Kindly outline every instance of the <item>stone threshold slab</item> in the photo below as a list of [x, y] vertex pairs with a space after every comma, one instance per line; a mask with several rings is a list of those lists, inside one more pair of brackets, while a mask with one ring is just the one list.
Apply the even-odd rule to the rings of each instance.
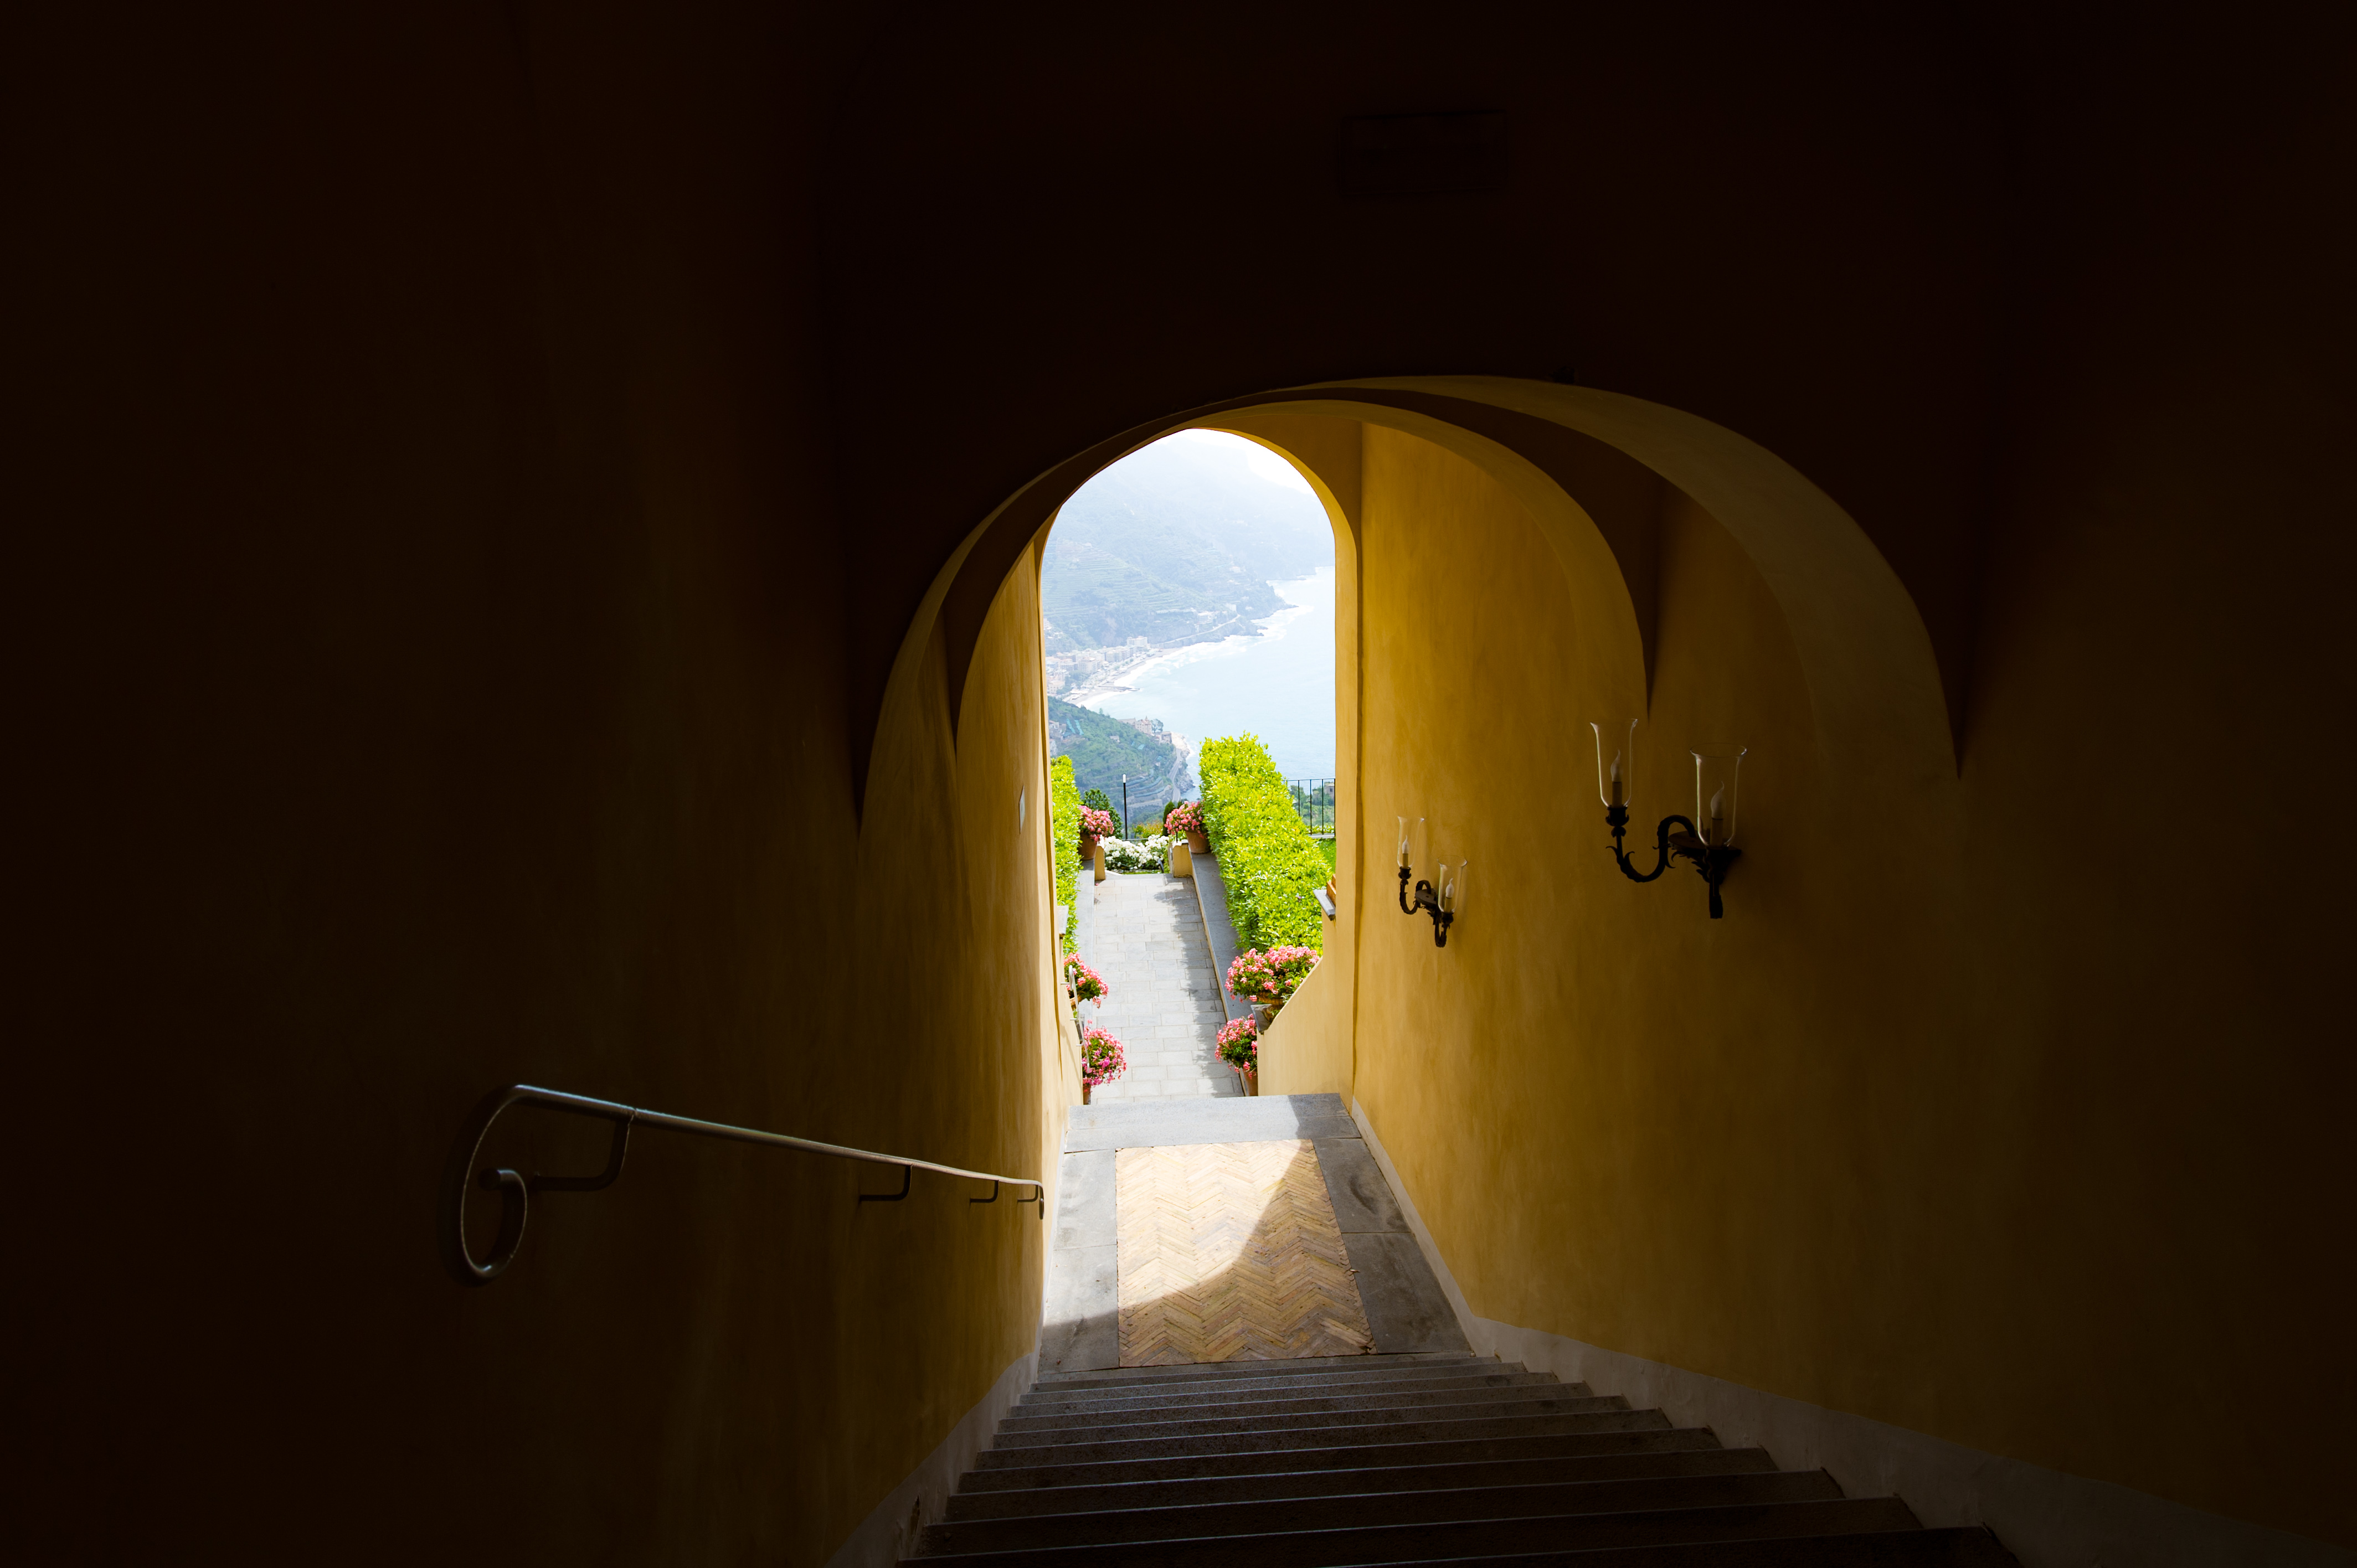
[[1067, 1154], [1109, 1149], [1302, 1139], [1357, 1139], [1361, 1133], [1338, 1094], [1178, 1099], [1094, 1104], [1073, 1109], [1061, 1149]]

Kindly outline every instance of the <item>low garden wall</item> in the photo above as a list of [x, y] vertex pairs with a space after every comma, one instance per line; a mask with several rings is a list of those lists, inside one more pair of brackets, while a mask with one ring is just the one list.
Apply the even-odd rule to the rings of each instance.
[[1338, 1092], [1348, 1098], [1353, 1089], [1352, 1013], [1350, 977], [1346, 965], [1319, 963], [1299, 985], [1261, 1038], [1259, 1059], [1260, 1093], [1266, 1095]]

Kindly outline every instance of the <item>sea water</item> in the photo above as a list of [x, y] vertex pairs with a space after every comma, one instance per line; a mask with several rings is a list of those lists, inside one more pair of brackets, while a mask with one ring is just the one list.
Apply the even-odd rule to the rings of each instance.
[[1289, 607], [1262, 621], [1263, 633], [1178, 650], [1128, 673], [1116, 687], [1082, 699], [1083, 705], [1121, 719], [1157, 718], [1184, 739], [1200, 772], [1194, 750], [1203, 740], [1250, 733], [1257, 735], [1286, 778], [1332, 778], [1336, 773], [1334, 572], [1329, 567], [1311, 577], [1270, 585]]

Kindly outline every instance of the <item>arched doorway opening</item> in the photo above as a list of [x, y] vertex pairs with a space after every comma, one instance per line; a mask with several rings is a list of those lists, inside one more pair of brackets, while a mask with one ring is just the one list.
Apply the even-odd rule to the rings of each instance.
[[[1733, 965], [1695, 950], [1684, 903], [1594, 879], [1604, 835], [1579, 779], [1595, 767], [1586, 719], [1642, 716], [1641, 811], [1678, 811], [1674, 774], [1704, 727], [1752, 725], [1748, 822], [1770, 837], [1744, 866], [1738, 899], [1775, 906], [1830, 897], [1869, 908], [1921, 866], [1857, 865], [1836, 895], [1809, 865], [1842, 858], [1864, 815], [1936, 847], [1954, 820], [1954, 758], [1933, 647], [1906, 589], [1853, 520], [1792, 466], [1741, 435], [1680, 411], [1593, 389], [1488, 378], [1401, 378], [1292, 389], [1177, 413], [1078, 453], [1009, 497], [942, 567], [906, 636], [884, 705], [938, 700], [953, 746], [965, 751], [975, 649], [1019, 562], [1033, 564], [1058, 510], [1097, 472], [1176, 430], [1206, 428], [1244, 436], [1284, 458], [1319, 497], [1336, 537], [1336, 920], [1323, 971], [1351, 976], [1301, 1015], [1292, 1069], [1275, 1070], [1270, 1087], [1361, 1088], [1370, 1018], [1414, 1041], [1547, 1028], [1546, 986], [1594, 961], [1604, 996], [1609, 975], [1675, 974], [1681, 962], [1705, 963], [1703, 983], [1667, 987], [1663, 1005], [1611, 1008], [1585, 1026], [1602, 1036], [1688, 1026], [1688, 1008], [1748, 1005], [1776, 990], [1776, 956], [1764, 950]], [[1399, 815], [1428, 822], [1437, 854], [1484, 864], [1478, 924], [1518, 932], [1517, 968], [1467, 984], [1504, 950], [1477, 943], [1445, 960], [1402, 946], [1389, 828]], [[1388, 957], [1377, 967], [1361, 941], [1377, 940]]]
[[[1284, 456], [1317, 491], [1336, 534], [1338, 912], [1321, 964], [1266, 1044], [1263, 1092], [1340, 1094], [1379, 1145], [1480, 1316], [1573, 1333], [1644, 1300], [1739, 1353], [1791, 1359], [1792, 1397], [1830, 1399], [1861, 1282], [1794, 1281], [1784, 1262], [1830, 1246], [1828, 1227], [1870, 1226], [1854, 1174], [1832, 1158], [1792, 1171], [1792, 1152], [1855, 1149], [1901, 1030], [1915, 1060], [1942, 1061], [1971, 998], [1935, 911], [1965, 905], [1954, 758], [1932, 641], [1898, 577], [1840, 507], [1771, 452], [1694, 415], [1590, 389], [1464, 378], [1297, 388], [1178, 414], [1078, 455], [1009, 497], [940, 571], [895, 667], [874, 777], [899, 777], [912, 744], [1046, 772], [1044, 724], [1027, 764], [1007, 748], [1026, 640], [1042, 533], [1066, 499], [1109, 462], [1177, 428], [1229, 430]], [[1640, 717], [1635, 799], [1641, 820], [1693, 808], [1691, 746], [1730, 726], [1752, 749], [1743, 783], [1746, 855], [1717, 922], [1689, 878], [1631, 886], [1609, 856], [1587, 719]], [[1439, 949], [1426, 922], [1399, 914], [1391, 818], [1423, 818], [1436, 855], [1477, 866], [1469, 906]], [[1921, 1139], [1876, 1166], [1889, 1190], [1936, 1191], [1937, 1142]], [[1892, 1321], [1916, 1309], [1908, 1282], [1945, 1277], [1928, 1255], [1878, 1281]], [[1764, 1299], [1787, 1321], [1824, 1326], [1823, 1345], [1773, 1337], [1735, 1305]], [[1053, 1020], [1056, 967], [1044, 889], [1037, 914], [1040, 1015]], [[1875, 1256], [1912, 1258], [1918, 1231], [1880, 1230]], [[1859, 843], [1904, 845], [1905, 854], [1858, 854]]]
[[1075, 994], [1084, 1088], [1097, 1101], [1233, 1096], [1256, 1088], [1259, 1034], [1318, 963], [1333, 913], [1337, 717], [1336, 526], [1298, 468], [1265, 445], [1230, 432], [1200, 428], [1177, 431], [1107, 466], [1061, 506], [1038, 550], [1058, 927]]

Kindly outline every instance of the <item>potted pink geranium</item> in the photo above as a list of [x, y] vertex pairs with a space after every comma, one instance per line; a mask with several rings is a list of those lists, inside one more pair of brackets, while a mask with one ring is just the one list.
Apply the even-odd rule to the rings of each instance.
[[1185, 833], [1191, 854], [1209, 854], [1210, 847], [1200, 802], [1187, 802], [1174, 807], [1165, 814], [1165, 832], [1172, 834]]
[[1109, 994], [1109, 988], [1099, 974], [1083, 962], [1077, 953], [1067, 957], [1064, 963], [1066, 977], [1072, 986], [1077, 1001], [1083, 1003], [1101, 1000]]
[[1114, 821], [1110, 811], [1100, 808], [1084, 808], [1082, 814], [1079, 840], [1080, 857], [1083, 865], [1092, 867], [1095, 881], [1103, 881], [1105, 875], [1099, 845], [1101, 839], [1116, 836]]
[[1252, 1017], [1229, 1022], [1218, 1032], [1216, 1053], [1241, 1078], [1247, 1096], [1257, 1096], [1257, 1054], [1259, 1026]]
[[1082, 861], [1086, 862], [1092, 857], [1096, 845], [1101, 839], [1116, 836], [1114, 821], [1110, 811], [1102, 809], [1085, 808], [1081, 815], [1080, 845]]
[[1313, 949], [1293, 946], [1276, 946], [1266, 950], [1248, 950], [1232, 961], [1228, 972], [1228, 984], [1232, 993], [1266, 1009], [1274, 1016], [1316, 965], [1321, 956]]
[[1121, 1042], [1100, 1026], [1092, 1024], [1082, 1032], [1082, 1085], [1083, 1105], [1091, 1103], [1092, 1090], [1095, 1086], [1113, 1081], [1125, 1072], [1126, 1065]]

